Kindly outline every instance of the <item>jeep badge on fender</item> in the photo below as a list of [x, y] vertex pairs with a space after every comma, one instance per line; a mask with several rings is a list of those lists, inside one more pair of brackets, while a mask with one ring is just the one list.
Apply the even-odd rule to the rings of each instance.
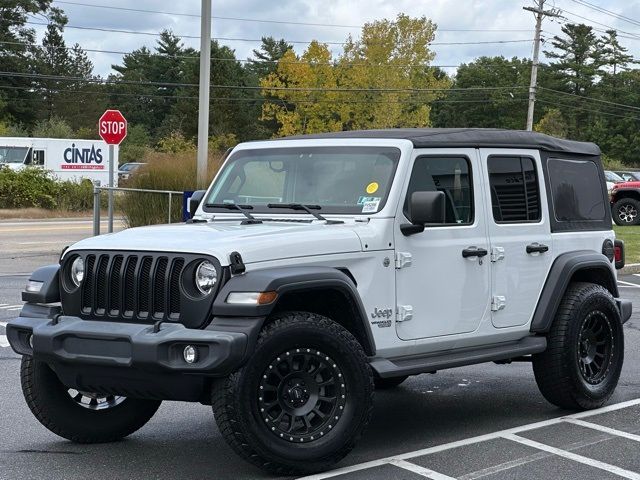
[[599, 148], [594, 144], [558, 139], [538, 133], [491, 129], [402, 129], [329, 133], [239, 144], [229, 155], [208, 190], [195, 192], [190, 201], [192, 218], [184, 224], [136, 228], [83, 240], [63, 251], [60, 262], [34, 271], [23, 294], [24, 309], [6, 328], [11, 347], [22, 356], [21, 376], [26, 402], [37, 419], [52, 432], [77, 443], [117, 441], [143, 427], [165, 399], [210, 404], [223, 437], [241, 458], [279, 475], [301, 475], [326, 470], [350, 453], [371, 418], [375, 388], [394, 388], [411, 375], [484, 362], [530, 361], [541, 393], [549, 402], [562, 408], [583, 410], [601, 407], [614, 393], [624, 361], [623, 325], [631, 316], [631, 303], [619, 296], [615, 271], [624, 265], [624, 244], [615, 239]]

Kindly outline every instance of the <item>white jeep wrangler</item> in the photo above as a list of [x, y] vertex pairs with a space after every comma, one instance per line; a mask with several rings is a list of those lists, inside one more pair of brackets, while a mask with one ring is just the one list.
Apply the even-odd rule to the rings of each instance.
[[623, 363], [623, 324], [631, 315], [631, 302], [619, 298], [615, 269], [624, 265], [623, 243], [615, 240], [599, 149], [593, 144], [562, 140], [531, 132], [471, 129], [409, 129], [334, 133], [241, 144], [233, 150], [208, 190], [195, 193], [192, 199], [193, 218], [185, 224], [136, 228], [80, 241], [63, 252], [59, 264], [34, 271], [22, 296], [26, 303], [19, 317], [8, 324], [7, 334], [14, 351], [23, 355], [21, 374], [24, 396], [35, 417], [52, 432], [75, 442], [111, 442], [135, 432], [151, 418], [163, 399], [210, 403], [222, 435], [241, 457], [270, 471], [285, 474], [314, 472], [330, 467], [353, 448], [371, 417], [374, 387], [393, 387], [411, 375], [484, 362], [532, 361], [535, 378], [545, 399], [564, 409], [593, 409], [608, 401], [617, 384]]

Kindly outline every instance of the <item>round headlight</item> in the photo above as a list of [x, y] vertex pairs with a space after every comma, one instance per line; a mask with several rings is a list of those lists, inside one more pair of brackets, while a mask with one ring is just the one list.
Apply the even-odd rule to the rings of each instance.
[[195, 282], [196, 286], [201, 293], [205, 295], [209, 294], [215, 285], [217, 281], [217, 272], [215, 266], [211, 262], [207, 261], [202, 261], [199, 265], [196, 270], [195, 275]]
[[76, 286], [80, 286], [81, 282], [83, 281], [84, 275], [84, 260], [80, 257], [76, 257], [71, 266], [70, 276], [72, 281]]

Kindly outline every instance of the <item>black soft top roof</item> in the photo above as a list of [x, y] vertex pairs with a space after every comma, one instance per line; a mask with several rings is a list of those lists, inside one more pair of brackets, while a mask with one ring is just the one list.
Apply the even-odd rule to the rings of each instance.
[[599, 147], [593, 143], [559, 139], [545, 134], [519, 130], [472, 128], [409, 128], [407, 129], [394, 129], [362, 130], [335, 132], [284, 137], [283, 139], [356, 139], [368, 138], [401, 139], [411, 140], [415, 148], [452, 147], [483, 147], [506, 148], [530, 148], [553, 152], [558, 152], [597, 156], [601, 153]]

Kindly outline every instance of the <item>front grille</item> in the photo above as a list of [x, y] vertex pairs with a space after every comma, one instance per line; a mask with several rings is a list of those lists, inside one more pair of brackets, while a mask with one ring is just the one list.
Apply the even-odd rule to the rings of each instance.
[[85, 316], [96, 317], [112, 317], [147, 321], [168, 320], [180, 320], [181, 301], [180, 278], [185, 265], [185, 259], [181, 257], [156, 256], [140, 254], [130, 254], [90, 253], [85, 256], [85, 278], [82, 285], [81, 300], [81, 311]]

